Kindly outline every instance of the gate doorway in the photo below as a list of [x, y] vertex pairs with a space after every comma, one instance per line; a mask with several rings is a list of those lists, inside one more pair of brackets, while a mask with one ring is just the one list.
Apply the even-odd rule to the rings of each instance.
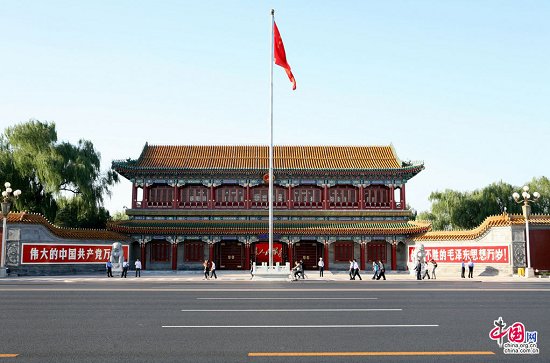
[[[317, 262], [322, 253], [321, 249], [322, 245], [316, 242], [304, 242], [302, 241], [294, 244], [294, 252], [293, 256], [294, 261], [303, 260], [304, 264], [304, 269], [308, 270], [312, 270], [317, 269]], [[290, 266], [293, 267], [294, 263], [293, 261]]]
[[218, 268], [222, 270], [239, 270], [244, 269], [244, 247], [243, 243], [230, 241], [226, 242], [222, 241], [217, 245], [218, 249], [217, 253], [218, 259]]

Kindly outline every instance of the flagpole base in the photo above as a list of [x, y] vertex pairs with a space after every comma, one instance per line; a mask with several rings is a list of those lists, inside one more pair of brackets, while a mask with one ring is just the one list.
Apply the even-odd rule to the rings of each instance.
[[277, 262], [275, 266], [268, 266], [265, 262], [258, 266], [254, 263], [252, 272], [254, 280], [287, 281], [291, 273], [290, 268], [290, 263], [287, 262], [284, 266], [279, 265]]

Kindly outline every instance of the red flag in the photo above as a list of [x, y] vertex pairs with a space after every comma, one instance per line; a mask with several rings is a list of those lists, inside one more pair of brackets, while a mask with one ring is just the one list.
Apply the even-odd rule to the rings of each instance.
[[274, 21], [274, 63], [284, 68], [290, 80], [293, 84], [293, 90], [297, 89], [296, 88], [296, 81], [291, 71], [291, 68], [286, 59], [286, 55], [283, 42], [276, 24]]

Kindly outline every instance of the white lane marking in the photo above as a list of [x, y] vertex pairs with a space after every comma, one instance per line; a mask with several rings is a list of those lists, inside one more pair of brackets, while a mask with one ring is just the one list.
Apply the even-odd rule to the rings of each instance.
[[[232, 289], [228, 288], [214, 289], [197, 289], [175, 288], [126, 288], [122, 287], [104, 288], [41, 288], [24, 288], [0, 287], [0, 291], [9, 292], [31, 292], [42, 291], [65, 292], [74, 292], [78, 291], [93, 292], [148, 292], [146, 293], [155, 292], [251, 292], [255, 293], [270, 292], [288, 292], [290, 289]], [[443, 293], [456, 292], [478, 292], [482, 293], [493, 292], [513, 292], [517, 293], [528, 292], [550, 292], [550, 288], [485, 288], [438, 288], [434, 289], [426, 288], [409, 288], [397, 289], [393, 288], [385, 289], [341, 289], [337, 288], [333, 289], [291, 289], [292, 292], [329, 292], [333, 293], [352, 292], [439, 292]]]
[[402, 311], [402, 309], [383, 308], [375, 309], [377, 308], [372, 309], [364, 308], [359, 308], [357, 309], [185, 309], [180, 311], [185, 312], [342, 312], [373, 311]]
[[377, 297], [333, 297], [335, 298], [329, 297], [271, 297], [273, 298], [265, 297], [254, 297], [250, 298], [244, 297], [238, 297], [234, 298], [228, 297], [213, 297], [211, 298], [207, 297], [201, 298], [197, 298], [197, 300], [377, 300]]
[[259, 329], [270, 328], [282, 328], [286, 329], [299, 328], [305, 328], [309, 329], [314, 328], [346, 328], [344, 329], [353, 328], [434, 328], [440, 326], [436, 324], [378, 324], [376, 325], [163, 325], [162, 328], [234, 328], [255, 328]]

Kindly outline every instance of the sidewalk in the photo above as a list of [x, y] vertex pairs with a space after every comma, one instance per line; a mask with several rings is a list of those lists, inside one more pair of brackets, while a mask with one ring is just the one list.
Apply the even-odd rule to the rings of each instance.
[[[141, 271], [141, 278], [135, 278], [134, 271], [129, 271], [128, 276], [124, 281], [132, 280], [137, 282], [141, 280], [150, 282], [157, 281], [161, 282], [178, 281], [204, 281], [204, 276], [202, 271], [148, 271]], [[422, 280], [422, 283], [439, 282], [508, 282], [531, 283], [550, 283], [550, 278], [526, 278], [515, 276], [475, 276], [471, 279], [458, 276], [438, 276], [436, 280]], [[100, 275], [74, 275], [52, 276], [32, 276], [10, 277], [2, 280], [3, 282], [32, 281], [57, 281], [74, 282], [94, 280], [103, 281], [122, 280], [118, 275], [113, 278], [108, 278], [102, 274]], [[338, 282], [354, 284], [361, 283], [358, 279], [350, 281], [347, 271], [325, 271], [323, 277], [319, 277], [318, 271], [306, 271], [306, 279], [297, 281], [298, 283], [311, 281], [320, 282], [324, 281], [329, 282], [337, 281]], [[407, 281], [416, 282], [416, 276], [405, 272], [387, 272], [386, 275], [387, 280], [372, 280], [372, 272], [368, 271], [364, 271], [361, 275], [364, 282], [377, 283], [386, 283], [394, 281]], [[218, 279], [212, 280], [221, 282], [226, 281], [259, 282], [252, 279], [249, 271], [220, 271], [216, 271]], [[261, 280], [261, 282], [269, 282], [269, 280]]]

